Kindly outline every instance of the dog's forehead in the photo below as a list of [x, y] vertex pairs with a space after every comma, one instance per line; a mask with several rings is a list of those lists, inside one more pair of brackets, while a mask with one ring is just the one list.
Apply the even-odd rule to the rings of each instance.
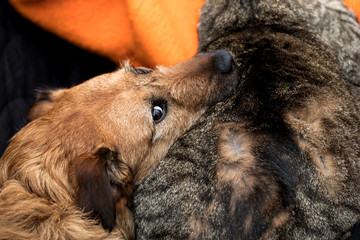
[[78, 94], [82, 93], [85, 94], [92, 94], [99, 93], [123, 91], [137, 87], [142, 84], [131, 74], [123, 69], [116, 70], [117, 71], [100, 75], [86, 81], [68, 90]]
[[86, 106], [93, 105], [94, 109], [96, 106], [112, 104], [113, 101], [118, 102], [115, 104], [127, 102], [133, 104], [137, 104], [146, 107], [154, 100], [159, 99], [169, 99], [175, 82], [179, 79], [173, 75], [171, 69], [167, 67], [162, 67], [146, 74], [137, 74], [124, 68], [118, 70], [114, 72], [100, 75], [68, 90], [66, 96], [62, 101], [65, 105], [74, 104], [85, 104]]

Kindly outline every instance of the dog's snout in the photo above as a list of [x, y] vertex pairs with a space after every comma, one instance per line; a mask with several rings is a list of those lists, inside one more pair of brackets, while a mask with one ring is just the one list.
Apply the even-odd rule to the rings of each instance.
[[224, 50], [220, 50], [215, 52], [215, 66], [219, 72], [220, 72], [223, 74], [231, 73], [233, 71], [234, 67], [234, 62], [232, 57], [228, 51]]

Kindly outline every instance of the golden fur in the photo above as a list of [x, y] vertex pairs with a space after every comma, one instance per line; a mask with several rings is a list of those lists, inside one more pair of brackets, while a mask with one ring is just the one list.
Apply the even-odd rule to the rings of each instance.
[[[236, 87], [238, 77], [235, 70], [229, 67], [229, 54], [223, 51], [198, 55], [188, 61], [168, 68], [160, 67], [154, 71], [132, 68], [127, 64], [121, 69], [112, 73], [101, 75], [72, 88], [41, 92], [29, 114], [30, 122], [13, 137], [0, 162], [0, 239], [134, 239], [134, 228], [131, 213], [127, 207], [127, 200], [131, 195], [133, 187], [144, 179], [153, 170], [175, 140], [193, 125], [209, 105], [218, 101]], [[167, 114], [163, 121], [154, 123], [151, 108], [160, 101], [167, 106]], [[225, 70], [223, 65], [218, 63], [225, 60]]]

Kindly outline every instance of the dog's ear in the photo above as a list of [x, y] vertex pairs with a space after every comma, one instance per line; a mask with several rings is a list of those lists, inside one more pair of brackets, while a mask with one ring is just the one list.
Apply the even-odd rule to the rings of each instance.
[[36, 97], [35, 101], [28, 114], [28, 122], [30, 122], [42, 116], [54, 107], [63, 94], [64, 93], [64, 89], [53, 90], [47, 89], [45, 90], [39, 90]]
[[76, 188], [78, 192], [78, 206], [85, 212], [89, 213], [91, 217], [100, 219], [102, 226], [110, 231], [113, 229], [116, 223], [116, 210], [120, 207], [126, 207], [126, 201], [131, 195], [134, 186], [131, 168], [119, 158], [119, 154], [107, 148], [102, 147], [98, 149], [96, 153], [92, 154], [82, 154], [73, 161], [71, 161], [69, 168], [69, 177], [71, 182]]

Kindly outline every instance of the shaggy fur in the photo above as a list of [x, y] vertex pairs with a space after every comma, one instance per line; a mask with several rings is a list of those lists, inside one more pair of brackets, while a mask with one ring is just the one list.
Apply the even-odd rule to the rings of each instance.
[[[147, 176], [164, 156], [175, 140], [193, 125], [208, 107], [227, 95], [237, 86], [238, 76], [230, 54], [224, 50], [211, 53], [199, 54], [188, 61], [168, 68], [160, 67], [155, 71], [133, 68], [127, 65], [123, 69], [97, 77], [73, 88], [41, 92], [29, 115], [30, 122], [13, 137], [0, 162], [0, 239], [134, 239], [134, 233], [132, 216], [127, 206], [134, 186]], [[166, 113], [162, 118], [159, 112], [151, 113], [161, 107]]]
[[354, 224], [360, 219], [360, 120], [358, 96], [354, 96], [359, 82], [359, 25], [353, 16], [340, 1], [286, 0], [271, 1], [249, 0], [234, 1], [228, 0], [209, 0], [204, 5], [199, 26], [200, 51], [224, 48], [232, 53], [240, 71], [240, 86], [232, 97], [210, 109], [191, 130], [176, 141], [158, 167], [136, 190], [134, 200], [137, 239], [343, 239], [348, 237]]

